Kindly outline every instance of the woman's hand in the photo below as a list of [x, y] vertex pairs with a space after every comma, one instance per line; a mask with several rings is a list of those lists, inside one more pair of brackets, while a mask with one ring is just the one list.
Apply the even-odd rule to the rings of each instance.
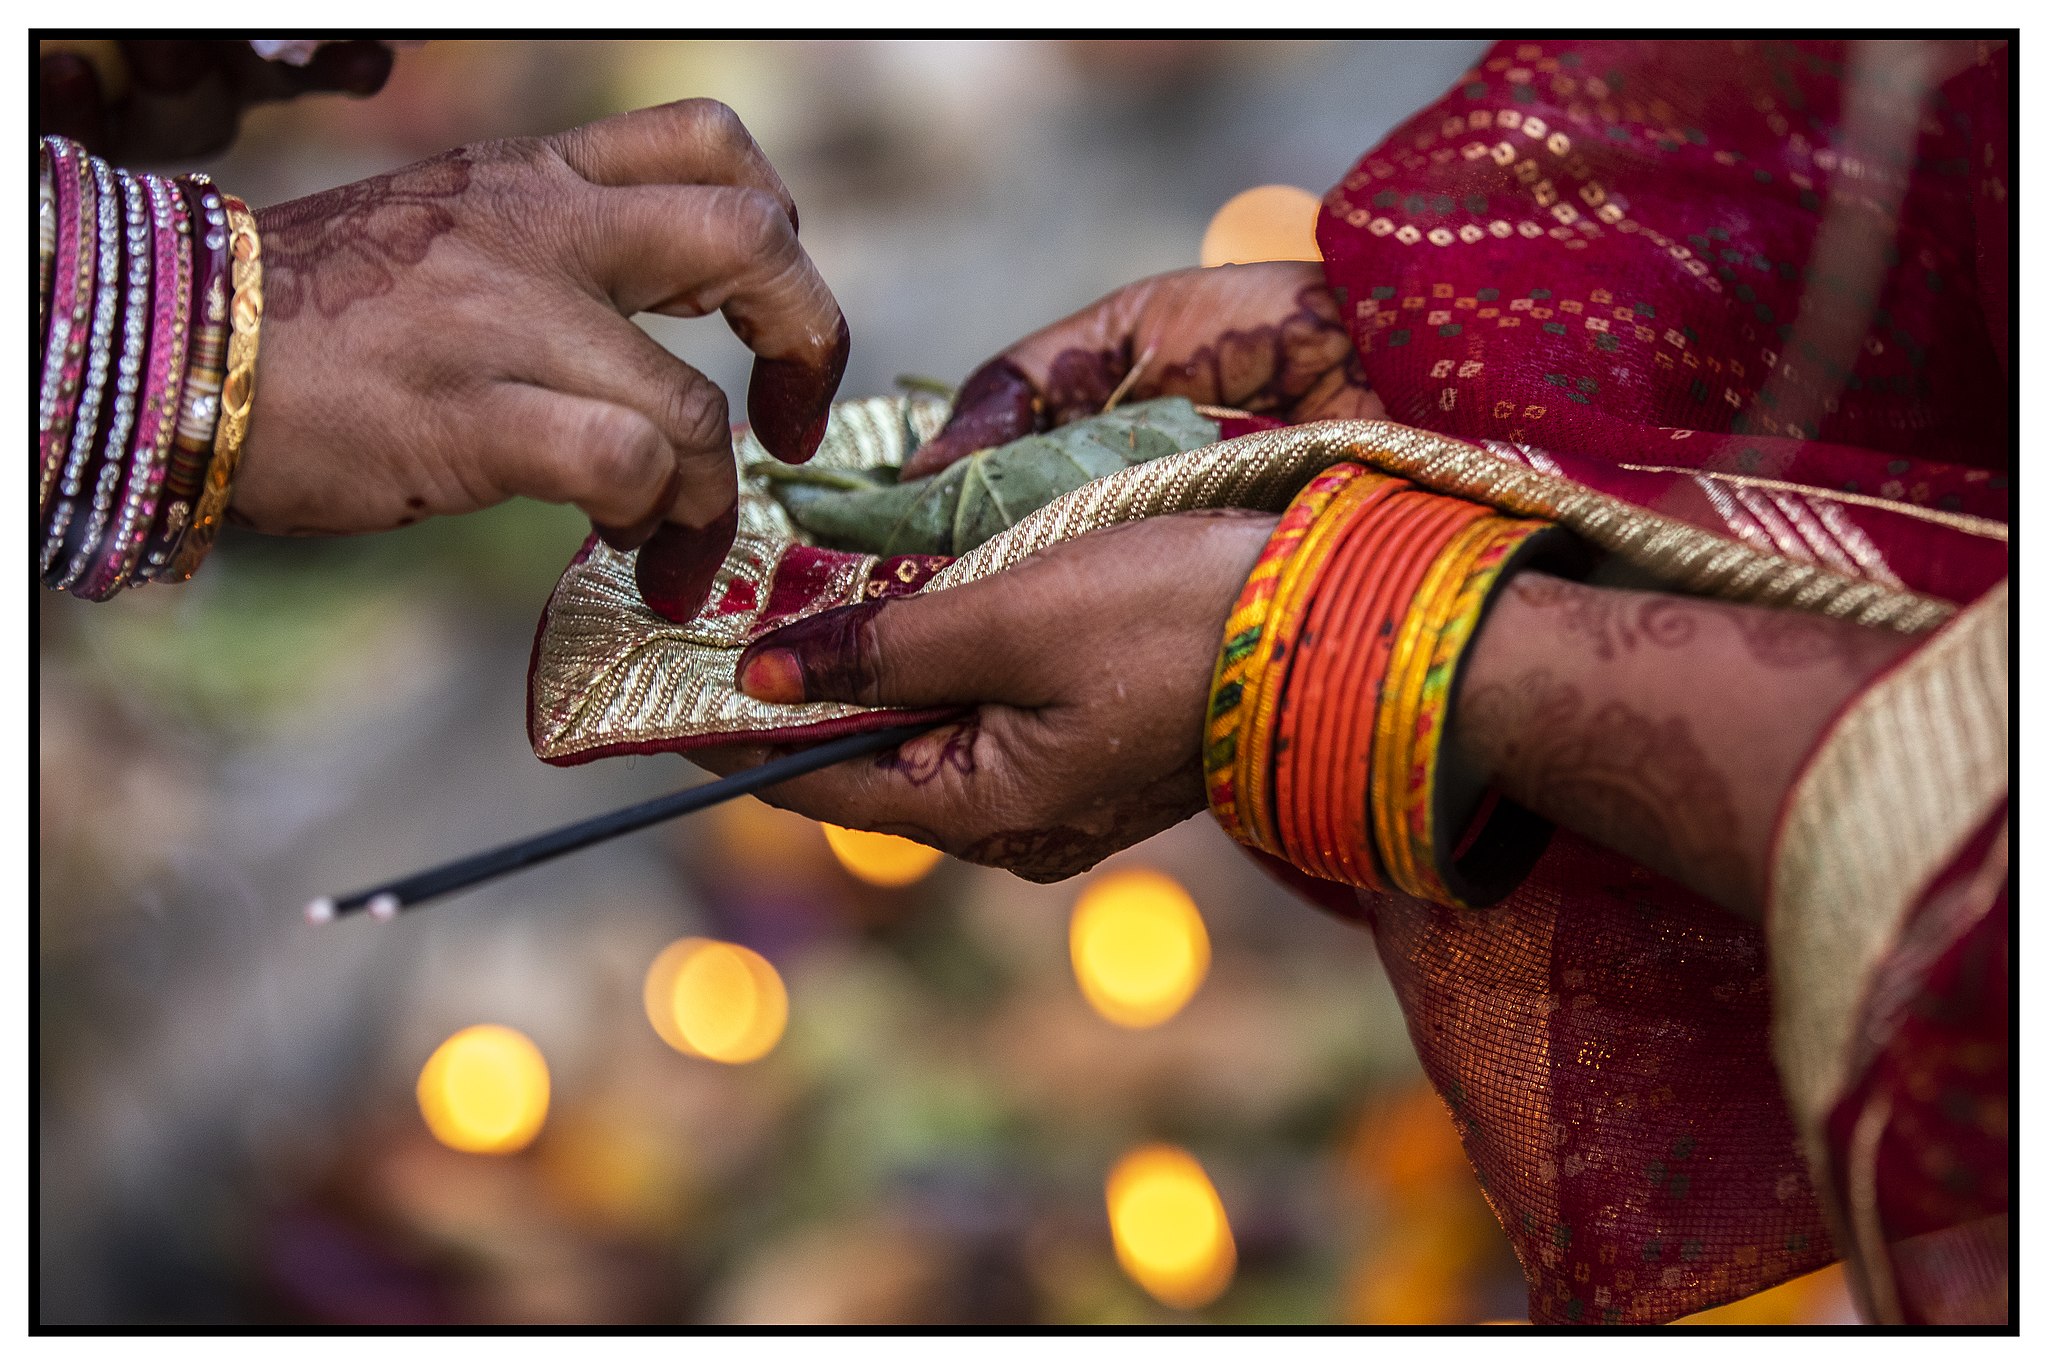
[[962, 456], [1101, 411], [1113, 392], [1133, 400], [1169, 395], [1295, 420], [1384, 416], [1384, 407], [1367, 386], [1349, 335], [1317, 262], [1277, 262], [1182, 271], [1140, 281], [1029, 337], [982, 366], [962, 385], [949, 425], [912, 457], [904, 476], [932, 474]]
[[[973, 713], [872, 760], [842, 764], [772, 788], [767, 799], [816, 819], [902, 835], [1037, 881], [1062, 880], [1204, 808], [1200, 749], [1209, 683], [1225, 619], [1276, 518], [1260, 513], [1207, 512], [1153, 519], [1103, 530], [1047, 549], [1005, 572], [955, 590], [825, 612], [763, 637], [741, 659], [738, 678], [745, 694], [770, 702], [841, 700], [876, 706], [974, 708]], [[721, 773], [760, 763], [767, 751], [730, 749], [692, 757]]]
[[524, 496], [578, 505], [615, 547], [634, 548], [668, 522], [667, 549], [707, 580], [730, 544], [736, 487], [727, 404], [719, 389], [627, 320], [643, 310], [693, 318], [717, 310], [757, 356], [747, 405], [756, 433], [777, 457], [800, 462], [816, 449], [848, 352], [848, 331], [837, 304], [796, 238], [796, 210], [784, 185], [735, 115], [716, 101], [687, 101], [609, 119], [548, 138], [483, 143], [259, 213], [266, 304], [251, 426], [232, 505], [238, 524], [277, 534], [373, 532]]

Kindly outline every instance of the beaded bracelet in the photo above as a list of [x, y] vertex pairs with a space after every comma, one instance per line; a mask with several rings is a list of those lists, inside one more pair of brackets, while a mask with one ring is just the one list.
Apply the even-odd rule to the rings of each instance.
[[38, 337], [38, 366], [47, 352], [49, 310], [53, 268], [57, 242], [57, 210], [51, 151], [46, 143], [39, 148], [39, 202], [38, 219], [39, 253], [37, 329]]
[[181, 394], [188, 323], [191, 260], [178, 228], [186, 221], [182, 199], [164, 178], [148, 174], [141, 178], [148, 189], [151, 208], [154, 281], [149, 360], [117, 523], [98, 552], [91, 570], [74, 592], [91, 600], [103, 600], [128, 583], [156, 509]]
[[40, 517], [46, 517], [68, 447], [79, 381], [89, 338], [87, 332], [93, 296], [97, 227], [93, 175], [81, 149], [71, 142], [53, 147], [53, 180], [59, 208], [57, 255], [53, 267], [50, 337], [46, 348], [39, 392]]
[[90, 519], [81, 512], [92, 504], [89, 490], [97, 487], [98, 470], [93, 457], [99, 449], [99, 414], [106, 392], [121, 294], [120, 216], [115, 212], [117, 182], [107, 164], [94, 157], [90, 167], [94, 182], [93, 237], [90, 327], [84, 363], [67, 382], [76, 388], [76, 404], [66, 424], [69, 429], [53, 512], [44, 539], [40, 566], [46, 582], [54, 584], [53, 563], [57, 563], [70, 535], [73, 541]]
[[262, 309], [260, 249], [252, 213], [199, 174], [178, 180], [117, 170], [68, 139], [48, 135], [40, 140], [38, 224], [38, 461], [39, 575], [44, 583], [96, 601], [143, 580], [189, 578], [218, 534], [246, 431]]
[[115, 370], [111, 421], [107, 427], [89, 519], [79, 540], [68, 547], [62, 576], [52, 585], [61, 590], [71, 588], [86, 571], [104, 534], [127, 462], [127, 443], [134, 423], [148, 336], [153, 262], [146, 189], [126, 171], [116, 171], [125, 228], [122, 257], [126, 288], [122, 311], [122, 342]]

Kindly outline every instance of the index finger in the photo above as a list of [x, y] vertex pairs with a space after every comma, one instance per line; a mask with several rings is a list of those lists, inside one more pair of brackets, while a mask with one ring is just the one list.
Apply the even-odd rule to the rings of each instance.
[[618, 115], [555, 134], [543, 140], [579, 175], [596, 185], [712, 184], [755, 189], [777, 200], [795, 232], [799, 215], [789, 191], [738, 115], [727, 105], [712, 99], [689, 99]]

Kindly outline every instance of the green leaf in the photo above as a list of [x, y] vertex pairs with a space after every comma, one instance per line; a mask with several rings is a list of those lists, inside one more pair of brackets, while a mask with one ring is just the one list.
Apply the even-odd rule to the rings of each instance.
[[1215, 442], [1221, 429], [1184, 398], [1173, 397], [1138, 403], [965, 457], [934, 476], [903, 482], [888, 482], [889, 472], [807, 471], [807, 467], [755, 466], [795, 523], [828, 547], [867, 553], [962, 555], [1038, 509], [1091, 481], [1134, 465]]

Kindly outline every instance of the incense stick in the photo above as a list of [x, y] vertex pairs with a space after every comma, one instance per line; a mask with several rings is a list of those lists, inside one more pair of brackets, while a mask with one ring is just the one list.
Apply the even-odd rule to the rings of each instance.
[[363, 909], [380, 920], [394, 917], [399, 911], [472, 888], [484, 882], [540, 864], [600, 842], [745, 795], [845, 760], [889, 749], [934, 728], [944, 720], [893, 727], [835, 739], [716, 780], [520, 840], [336, 898], [318, 897], [305, 907], [306, 919], [317, 924]]

